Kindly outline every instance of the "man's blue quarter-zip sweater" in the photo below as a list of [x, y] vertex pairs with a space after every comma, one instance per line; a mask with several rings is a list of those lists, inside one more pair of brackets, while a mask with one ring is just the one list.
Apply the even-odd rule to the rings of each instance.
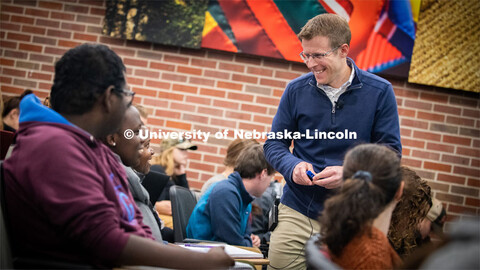
[[[310, 136], [324, 132], [332, 134], [339, 137], [332, 139], [325, 138], [317, 139], [312, 139], [305, 136], [299, 139], [294, 139], [293, 155], [289, 152], [292, 139], [268, 139], [264, 146], [265, 154], [270, 164], [285, 177], [286, 183], [281, 202], [308, 217], [316, 219], [323, 208], [323, 203], [332, 191], [316, 185], [312, 186], [298, 185], [292, 181], [292, 173], [295, 166], [300, 162], [305, 161], [312, 164], [316, 174], [328, 166], [341, 166], [346, 152], [355, 145], [363, 143], [379, 143], [390, 147], [401, 155], [401, 145], [397, 105], [392, 86], [389, 82], [377, 76], [359, 69], [352, 60], [348, 59], [355, 70], [355, 77], [352, 83], [339, 98], [337, 104], [343, 105], [335, 108], [323, 90], [317, 87], [314, 75], [309, 73], [293, 80], [287, 85], [272, 124], [271, 132], [281, 132], [285, 130], [302, 134], [309, 132]], [[345, 132], [352, 137], [345, 139]], [[356, 133], [355, 138], [350, 132]], [[342, 133], [344, 138], [340, 139]]]

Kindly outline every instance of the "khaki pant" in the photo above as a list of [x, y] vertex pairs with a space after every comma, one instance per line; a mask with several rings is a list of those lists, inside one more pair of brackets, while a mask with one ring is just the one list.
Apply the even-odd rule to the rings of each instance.
[[268, 257], [270, 261], [268, 268], [269, 270], [280, 269], [306, 269], [305, 256], [305, 252], [304, 248], [307, 241], [312, 235], [320, 231], [320, 226], [318, 221], [309, 218], [287, 206], [280, 204], [278, 217], [279, 219], [279, 223], [271, 235]]

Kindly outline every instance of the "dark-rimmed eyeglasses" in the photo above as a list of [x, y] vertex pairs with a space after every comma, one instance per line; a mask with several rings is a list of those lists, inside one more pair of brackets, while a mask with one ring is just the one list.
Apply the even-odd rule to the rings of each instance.
[[303, 61], [306, 62], [311, 58], [315, 61], [319, 60], [329, 55], [342, 46], [340, 45], [324, 53], [321, 53], [305, 54], [303, 51], [299, 54]]
[[131, 97], [130, 102], [134, 100], [133, 99], [136, 93], [128, 89], [121, 88], [120, 91], [120, 93], [124, 94], [127, 97]]

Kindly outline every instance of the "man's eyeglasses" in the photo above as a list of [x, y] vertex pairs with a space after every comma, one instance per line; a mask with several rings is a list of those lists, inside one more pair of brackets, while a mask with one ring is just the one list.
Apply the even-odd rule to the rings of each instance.
[[309, 58], [311, 58], [316, 61], [321, 59], [329, 55], [336, 50], [341, 47], [341, 45], [334, 48], [324, 53], [320, 53], [306, 54], [303, 52], [302, 52], [299, 54], [303, 61], [306, 62], [307, 62]]

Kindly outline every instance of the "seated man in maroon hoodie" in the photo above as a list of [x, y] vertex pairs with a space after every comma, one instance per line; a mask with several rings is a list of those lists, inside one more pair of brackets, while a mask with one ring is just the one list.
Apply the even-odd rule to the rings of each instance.
[[175, 246], [163, 245], [154, 241], [150, 229], [142, 221], [142, 217], [129, 191], [125, 171], [111, 151], [97, 139], [117, 131], [124, 117], [125, 112], [132, 102], [134, 93], [129, 90], [125, 79], [125, 67], [118, 55], [103, 45], [84, 44], [68, 51], [55, 65], [55, 76], [51, 92], [51, 103], [53, 110], [42, 105], [34, 95], [27, 95], [20, 105], [20, 127], [17, 134], [16, 146], [11, 156], [4, 164], [7, 221], [10, 225], [15, 255], [85, 263], [105, 267], [112, 267], [120, 265], [146, 265], [173, 268], [221, 268], [233, 264], [233, 260], [220, 249], [212, 249], [207, 255], [192, 252]]

